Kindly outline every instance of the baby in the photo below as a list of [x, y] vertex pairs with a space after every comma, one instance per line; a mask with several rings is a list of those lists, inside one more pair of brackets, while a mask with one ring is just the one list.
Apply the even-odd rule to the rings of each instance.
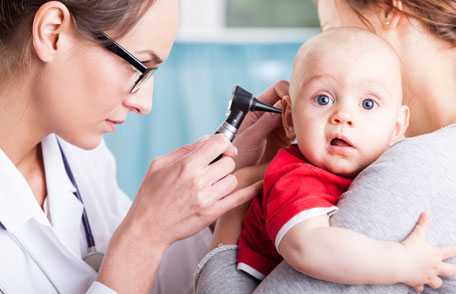
[[297, 144], [279, 151], [265, 172], [263, 195], [253, 200], [243, 224], [239, 245], [238, 268], [261, 280], [284, 259], [296, 270], [318, 279], [345, 284], [385, 284], [404, 283], [421, 292], [423, 285], [440, 286], [440, 276], [447, 277], [453, 275], [454, 269], [442, 261], [453, 254], [449, 248], [436, 248], [426, 243], [424, 234], [428, 223], [426, 214], [422, 214], [414, 231], [402, 243], [373, 240], [363, 235], [341, 228], [330, 226], [329, 216], [337, 211], [337, 202], [359, 172], [374, 161], [389, 147], [403, 138], [409, 119], [409, 107], [402, 105], [400, 61], [391, 47], [380, 38], [366, 31], [352, 28], [332, 29], [319, 35], [302, 46], [296, 57], [290, 88], [290, 96], [283, 100], [283, 123], [287, 136], [297, 140]]

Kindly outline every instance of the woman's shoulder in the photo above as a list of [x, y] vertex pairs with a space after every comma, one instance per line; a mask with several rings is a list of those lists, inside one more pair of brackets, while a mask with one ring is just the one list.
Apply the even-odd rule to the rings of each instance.
[[453, 141], [456, 137], [456, 124], [452, 124], [447, 126], [428, 133], [412, 137], [409, 137], [398, 143], [398, 145], [401, 144], [420, 144], [423, 142], [428, 142], [430, 141], [439, 144], [442, 142], [449, 141]]
[[456, 124], [421, 136], [406, 139], [393, 146], [376, 161], [370, 165], [359, 174], [339, 203], [339, 211], [332, 220], [335, 225], [349, 228], [377, 239], [390, 240], [402, 240], [410, 231], [421, 212], [432, 210], [433, 220], [433, 226], [444, 228], [447, 233], [441, 235], [442, 230], [432, 230], [429, 237], [439, 242], [447, 241], [448, 237], [456, 236], [452, 230], [451, 224], [456, 220], [455, 214], [451, 212], [454, 208], [454, 197], [456, 190], [454, 175], [456, 175]]
[[384, 154], [362, 171], [356, 178], [354, 182], [355, 186], [360, 183], [364, 184], [368, 182], [375, 186], [388, 183], [392, 185], [397, 182], [408, 182], [417, 184], [418, 179], [424, 183], [436, 182], [440, 183], [447, 178], [444, 174], [451, 173], [456, 173], [456, 125], [452, 125], [433, 132], [414, 137], [406, 138], [388, 149]]
[[409, 161], [412, 163], [416, 160], [433, 161], [440, 161], [446, 159], [456, 159], [456, 124], [454, 124], [429, 133], [404, 139], [387, 150], [379, 160], [387, 160], [396, 159], [402, 162]]

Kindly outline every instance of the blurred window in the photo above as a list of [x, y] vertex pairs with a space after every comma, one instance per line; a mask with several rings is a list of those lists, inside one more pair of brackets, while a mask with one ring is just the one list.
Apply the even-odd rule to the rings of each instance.
[[228, 28], [249, 27], [306, 27], [319, 27], [318, 15], [313, 0], [226, 0], [226, 25]]

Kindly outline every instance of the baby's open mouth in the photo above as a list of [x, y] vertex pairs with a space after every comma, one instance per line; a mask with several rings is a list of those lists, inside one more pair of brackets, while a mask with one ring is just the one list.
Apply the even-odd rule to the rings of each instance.
[[352, 144], [348, 142], [343, 139], [339, 138], [335, 138], [330, 141], [330, 145], [334, 146], [345, 147], [354, 147], [351, 145]]

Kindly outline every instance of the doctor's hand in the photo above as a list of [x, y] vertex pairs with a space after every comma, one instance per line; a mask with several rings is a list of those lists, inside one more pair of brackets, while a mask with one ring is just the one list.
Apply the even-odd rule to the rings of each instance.
[[[130, 211], [128, 217], [137, 221], [137, 225], [145, 234], [151, 243], [167, 247], [177, 240], [185, 238], [196, 233], [213, 222], [220, 216], [227, 211], [242, 204], [254, 196], [259, 188], [259, 185], [251, 185], [235, 192], [238, 182], [235, 176], [231, 174], [235, 168], [234, 158], [237, 154], [237, 148], [222, 135], [213, 135], [194, 144], [180, 148], [172, 153], [157, 159], [153, 161]], [[211, 164], [220, 154], [226, 155], [219, 160]]]
[[[240, 235], [243, 219], [247, 212], [251, 202], [249, 201], [229, 211], [218, 219], [214, 231], [212, 243], [209, 249], [212, 249], [221, 244], [227, 245], [232, 244], [236, 244]], [[238, 180], [238, 190], [253, 185], [263, 185], [263, 178], [267, 165], [262, 163], [261, 165], [251, 166], [237, 170], [234, 174]]]
[[[246, 117], [239, 130], [239, 134], [234, 141], [234, 145], [238, 147], [239, 154], [236, 158], [236, 167], [241, 168], [261, 163], [269, 162], [276, 153], [279, 148], [289, 145], [290, 143], [286, 136], [282, 126], [281, 115], [277, 114], [260, 112], [249, 112]], [[289, 94], [289, 83], [286, 81], [280, 81], [257, 98], [265, 103], [281, 108], [281, 99]]]
[[[153, 161], [138, 193], [127, 215], [117, 229], [112, 238], [102, 264], [98, 280], [114, 289], [119, 293], [147, 293], [151, 287], [158, 269], [161, 257], [166, 249], [174, 242], [192, 235], [206, 227], [227, 211], [246, 202], [255, 196], [261, 187], [261, 183], [252, 184], [237, 190], [238, 182], [235, 176], [230, 174], [235, 168], [234, 157], [237, 153], [237, 148], [222, 135], [214, 135], [196, 143], [181, 148], [168, 155], [160, 157]], [[219, 160], [211, 164], [220, 154], [226, 155]]]

